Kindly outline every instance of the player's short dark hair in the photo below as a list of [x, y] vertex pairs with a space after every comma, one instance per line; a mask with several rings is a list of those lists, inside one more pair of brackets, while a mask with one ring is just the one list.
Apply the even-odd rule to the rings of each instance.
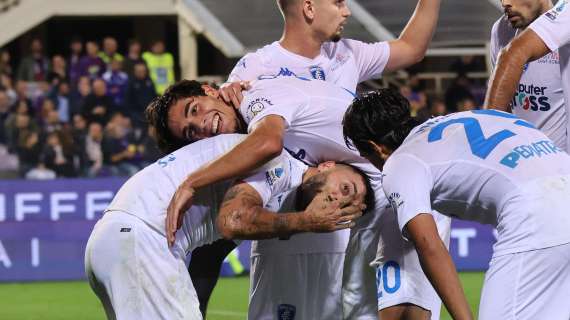
[[193, 80], [181, 80], [167, 88], [163, 95], [157, 97], [150, 102], [145, 111], [145, 116], [150, 126], [154, 127], [154, 137], [160, 150], [165, 153], [169, 153], [190, 143], [184, 139], [180, 139], [174, 136], [168, 125], [169, 121], [168, 117], [170, 108], [179, 100], [190, 97], [206, 95], [201, 83]]
[[382, 144], [395, 151], [402, 143], [412, 129], [422, 122], [410, 115], [410, 106], [408, 100], [398, 92], [390, 89], [381, 89], [365, 94], [360, 97], [355, 99], [346, 112], [343, 119], [343, 133], [345, 142], [349, 148], [355, 148], [363, 155], [373, 154], [373, 149], [369, 142], [372, 141], [378, 144]]
[[[323, 189], [327, 181], [328, 176], [332, 171], [325, 171], [309, 178], [301, 184], [298, 189], [296, 206], [298, 210], [304, 210], [309, 204]], [[347, 164], [337, 163], [337, 165], [343, 165], [349, 168], [362, 177], [366, 188], [366, 194], [364, 202], [367, 207], [367, 211], [374, 209], [375, 201], [374, 191], [367, 175], [363, 171], [356, 167]]]

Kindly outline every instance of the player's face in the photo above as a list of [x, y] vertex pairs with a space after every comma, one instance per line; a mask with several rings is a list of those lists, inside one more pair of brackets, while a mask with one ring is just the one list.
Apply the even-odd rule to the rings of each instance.
[[337, 165], [329, 170], [326, 181], [322, 191], [338, 199], [354, 199], [363, 203], [367, 192], [363, 177], [349, 167], [342, 165]]
[[513, 28], [525, 28], [537, 18], [541, 15], [542, 6], [540, 0], [502, 0], [501, 3], [504, 10], [505, 17]]
[[210, 96], [199, 96], [197, 97], [191, 97], [180, 99], [170, 108], [168, 117], [169, 119], [169, 127], [173, 135], [177, 138], [192, 142], [220, 134], [235, 133], [239, 130], [239, 122], [235, 110], [218, 99]]
[[339, 41], [342, 37], [342, 33], [347, 20], [351, 13], [347, 5], [346, 0], [314, 0], [315, 14], [313, 25], [314, 30], [326, 41]]

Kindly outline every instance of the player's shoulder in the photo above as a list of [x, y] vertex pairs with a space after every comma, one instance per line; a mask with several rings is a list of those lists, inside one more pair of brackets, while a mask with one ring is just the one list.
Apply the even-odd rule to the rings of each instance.
[[267, 65], [277, 53], [279, 49], [278, 46], [279, 45], [277, 41], [266, 45], [254, 51], [248, 53], [241, 59], [239, 63], [245, 64], [245, 67], [249, 67], [248, 64], [256, 64]]

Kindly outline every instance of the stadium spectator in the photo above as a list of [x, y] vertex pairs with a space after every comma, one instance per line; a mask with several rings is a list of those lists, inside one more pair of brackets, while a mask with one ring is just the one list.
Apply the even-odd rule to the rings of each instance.
[[76, 84], [79, 78], [81, 72], [80, 67], [80, 60], [82, 56], [83, 48], [83, 44], [81, 38], [77, 37], [73, 37], [70, 44], [70, 54], [67, 61], [68, 70], [68, 74], [69, 80], [72, 85]]
[[68, 81], [67, 73], [66, 62], [63, 56], [59, 55], [54, 55], [52, 58], [51, 66], [50, 70], [47, 75], [46, 80], [50, 85], [55, 86], [64, 81]]
[[49, 67], [49, 63], [48, 58], [44, 56], [43, 51], [43, 45], [39, 39], [36, 38], [32, 40], [30, 47], [30, 55], [23, 58], [18, 68], [17, 77], [18, 80], [26, 81], [30, 82], [31, 81], [35, 82], [42, 81], [46, 80]]
[[7, 142], [8, 150], [11, 153], [17, 153], [18, 148], [25, 140], [28, 135], [32, 132], [39, 132], [38, 126], [31, 118], [28, 114], [12, 113], [6, 121], [5, 125]]
[[56, 173], [52, 170], [48, 169], [43, 162], [39, 162], [37, 166], [31, 170], [26, 173], [25, 177], [26, 179], [35, 180], [49, 180], [54, 179], [57, 177]]
[[460, 74], [454, 81], [452, 85], [448, 88], [445, 94], [445, 99], [447, 108], [449, 112], [457, 112], [458, 110], [457, 106], [459, 101], [463, 100], [467, 98], [474, 100], [474, 98], [470, 88], [471, 83], [468, 77], [464, 74]]
[[151, 45], [151, 52], [146, 52], [142, 55], [148, 67], [150, 76], [155, 86], [156, 91], [158, 94], [162, 94], [170, 84], [174, 84], [174, 62], [172, 54], [165, 51], [164, 41], [158, 40]]
[[457, 100], [456, 108], [458, 112], [475, 110], [477, 107], [475, 100], [471, 97], [466, 96], [458, 101]]
[[0, 87], [2, 87], [6, 92], [10, 101], [10, 105], [15, 103], [17, 99], [17, 95], [13, 85], [13, 81], [9, 74], [5, 73], [0, 73]]
[[40, 161], [46, 165], [46, 167], [56, 172], [58, 177], [73, 177], [75, 174], [73, 164], [73, 154], [69, 144], [70, 141], [64, 132], [60, 131], [55, 131], [48, 134], [46, 140], [46, 144], [40, 156]]
[[148, 75], [148, 70], [144, 62], [135, 63], [134, 70], [134, 74], [128, 84], [126, 92], [126, 105], [129, 110], [129, 114], [135, 127], [144, 127], [146, 123], [144, 116], [144, 111], [146, 107], [156, 96], [156, 92], [152, 81]]
[[11, 56], [8, 50], [4, 49], [0, 49], [0, 74], [6, 74], [12, 77], [14, 73], [11, 60]]
[[130, 39], [128, 49], [128, 54], [124, 61], [123, 66], [125, 71], [131, 80], [134, 77], [135, 65], [139, 63], [145, 63], [141, 55], [142, 51], [142, 47], [140, 42], [135, 39]]
[[128, 75], [122, 71], [122, 61], [115, 58], [111, 59], [111, 68], [104, 73], [102, 79], [107, 83], [108, 94], [112, 99], [115, 106], [122, 107], [124, 104], [125, 95], [129, 80]]
[[136, 161], [137, 153], [137, 147], [133, 138], [129, 133], [128, 120], [124, 116], [119, 113], [115, 113], [109, 122], [106, 127], [105, 133], [102, 144], [103, 157], [105, 166], [109, 169], [111, 174], [115, 176], [130, 176], [136, 173], [139, 169], [132, 161]]
[[101, 79], [97, 79], [93, 81], [92, 92], [86, 98], [82, 107], [82, 113], [88, 121], [100, 121], [104, 122], [108, 119], [111, 114], [115, 109], [112, 99], [107, 95], [107, 89], [105, 81]]
[[103, 166], [103, 154], [102, 150], [103, 132], [103, 128], [101, 124], [97, 122], [93, 122], [89, 124], [88, 132], [85, 138], [84, 144], [85, 158], [86, 160], [84, 166], [82, 166], [82, 173], [89, 177], [93, 177], [97, 176], [100, 172]]
[[39, 133], [35, 131], [24, 131], [21, 139], [16, 147], [16, 153], [18, 157], [19, 161], [19, 174], [21, 177], [25, 177], [29, 171], [38, 166], [42, 149], [39, 139]]
[[1, 127], [0, 134], [0, 145], [2, 144], [6, 144], [7, 142], [6, 131], [6, 123], [8, 118], [10, 114], [10, 109], [11, 105], [9, 99], [9, 98], [6, 92], [3, 88], [0, 88], [0, 129]]
[[90, 79], [86, 76], [80, 76], [75, 87], [70, 94], [70, 110], [71, 114], [76, 114], [81, 113], [81, 109], [85, 102], [87, 97], [91, 94], [91, 83]]
[[28, 90], [28, 83], [24, 81], [17, 81], [16, 84], [15, 88], [16, 98], [16, 102], [14, 103], [18, 103], [21, 101], [25, 101], [29, 106], [33, 106], [32, 101], [29, 97]]
[[70, 90], [68, 82], [61, 82], [53, 86], [47, 97], [53, 101], [55, 105], [58, 112], [60, 121], [64, 123], [69, 123], [72, 115], [71, 112], [70, 100], [69, 96]]
[[471, 55], [462, 56], [454, 61], [450, 67], [450, 70], [457, 73], [459, 75], [465, 75], [470, 72], [485, 71], [485, 67], [481, 60], [476, 57]]
[[88, 41], [86, 44], [86, 55], [81, 58], [79, 62], [79, 76], [87, 76], [92, 80], [100, 77], [104, 73], [106, 69], [106, 65], [102, 59], [98, 55], [99, 47], [97, 43], [93, 41]]
[[103, 39], [103, 50], [98, 53], [98, 55], [106, 65], [106, 70], [111, 70], [111, 65], [113, 60], [116, 60], [122, 62], [124, 59], [122, 55], [118, 53], [118, 44], [115, 38], [108, 36]]
[[431, 115], [435, 117], [440, 116], [442, 116], [448, 114], [446, 105], [444, 101], [440, 99], [437, 99], [433, 100], [431, 105], [430, 110]]

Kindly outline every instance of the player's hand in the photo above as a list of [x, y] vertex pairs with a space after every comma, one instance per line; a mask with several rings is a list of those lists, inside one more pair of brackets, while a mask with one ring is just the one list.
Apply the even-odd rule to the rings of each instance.
[[181, 227], [185, 213], [189, 210], [192, 204], [193, 197], [195, 194], [195, 189], [184, 183], [180, 186], [179, 186], [172, 199], [167, 209], [166, 226], [166, 235], [169, 247], [173, 245], [175, 241], [176, 235], [177, 230]]
[[304, 219], [307, 224], [308, 231], [313, 232], [330, 232], [353, 227], [355, 224], [354, 220], [362, 216], [363, 212], [367, 207], [352, 197], [340, 199], [334, 197], [328, 194], [320, 193], [311, 202], [303, 213], [306, 219]]
[[250, 85], [248, 81], [240, 81], [238, 82], [234, 82], [226, 84], [221, 87], [219, 91], [220, 95], [225, 102], [229, 104], [232, 104], [235, 109], [239, 109], [240, 106], [243, 99], [242, 91], [250, 88]]

